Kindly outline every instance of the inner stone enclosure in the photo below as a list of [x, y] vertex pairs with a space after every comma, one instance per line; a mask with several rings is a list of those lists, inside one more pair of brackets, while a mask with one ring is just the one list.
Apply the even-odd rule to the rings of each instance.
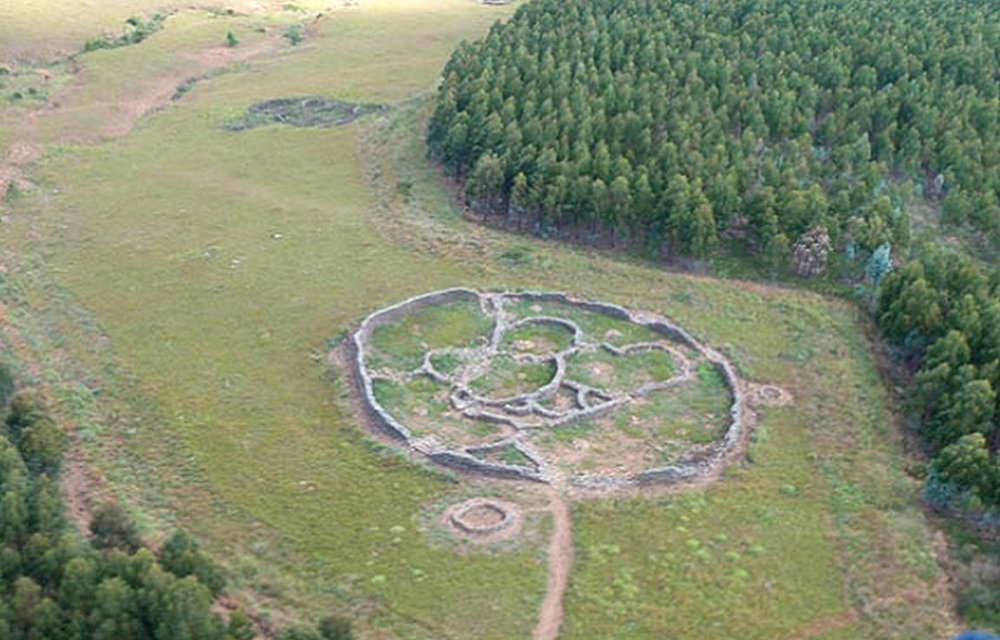
[[451, 289], [413, 298], [368, 316], [352, 339], [360, 389], [372, 420], [397, 442], [443, 465], [485, 475], [551, 482], [565, 480], [581, 488], [689, 480], [713, 471], [740, 442], [744, 433], [742, 384], [729, 362], [663, 317], [552, 293], [498, 293]]

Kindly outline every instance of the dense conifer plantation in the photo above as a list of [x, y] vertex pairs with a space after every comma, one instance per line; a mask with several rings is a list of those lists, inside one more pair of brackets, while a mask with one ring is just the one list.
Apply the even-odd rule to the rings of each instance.
[[1000, 509], [1000, 276], [986, 277], [969, 261], [933, 246], [921, 246], [910, 261], [894, 272], [889, 252], [905, 257], [911, 226], [907, 205], [922, 199], [940, 210], [945, 224], [968, 225], [1000, 241], [1000, 5], [990, 0], [801, 0], [535, 0], [523, 6], [509, 23], [495, 25], [483, 42], [462, 45], [447, 64], [427, 137], [431, 154], [465, 183], [467, 199], [484, 215], [505, 215], [540, 232], [567, 230], [583, 240], [629, 244], [676, 255], [708, 256], [723, 236], [745, 243], [775, 265], [789, 259], [797, 240], [830, 236], [828, 249], [866, 260], [865, 277], [880, 290], [876, 317], [885, 336], [915, 373], [910, 403], [933, 459], [928, 491], [938, 499], [972, 498], [972, 505]]
[[706, 256], [727, 231], [778, 264], [800, 236], [820, 224], [828, 229], [835, 248], [872, 252], [884, 243], [907, 246], [910, 224], [906, 203], [910, 194], [941, 204], [946, 222], [969, 224], [1000, 239], [1000, 5], [990, 0], [673, 0], [536, 0], [523, 6], [509, 23], [495, 26], [482, 42], [460, 46], [446, 67], [428, 137], [430, 149], [448, 171], [465, 180], [467, 197], [483, 214], [507, 214], [539, 231], [566, 229], [605, 243], [620, 241], [681, 255]]

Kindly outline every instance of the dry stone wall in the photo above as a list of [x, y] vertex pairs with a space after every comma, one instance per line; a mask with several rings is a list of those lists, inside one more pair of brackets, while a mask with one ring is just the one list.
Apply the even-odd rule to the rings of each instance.
[[[658, 483], [688, 482], [715, 472], [739, 446], [746, 434], [744, 385], [729, 360], [699, 342], [687, 332], [661, 316], [633, 312], [613, 304], [577, 299], [562, 293], [525, 291], [492, 293], [463, 288], [454, 288], [416, 296], [375, 312], [365, 318], [351, 340], [358, 391], [372, 423], [394, 441], [444, 467], [489, 477], [551, 483], [561, 475], [519, 436], [526, 429], [551, 428], [600, 416], [616, 409], [631, 396], [613, 396], [577, 383], [565, 383], [577, 391], [577, 409], [562, 414], [540, 406], [539, 397], [564, 381], [566, 354], [581, 347], [582, 330], [572, 319], [542, 315], [512, 320], [501, 312], [504, 302], [558, 303], [640, 325], [696, 353], [710, 362], [722, 379], [732, 398], [724, 436], [707, 447], [701, 447], [679, 462], [645, 470], [626, 477], [597, 474], [579, 474], [567, 479], [571, 484], [588, 490]], [[366, 354], [375, 328], [392, 324], [421, 309], [463, 301], [474, 301], [496, 321], [487, 349], [498, 350], [505, 331], [533, 323], [563, 327], [572, 334], [572, 345], [564, 351], [536, 357], [553, 359], [557, 370], [553, 380], [538, 390], [512, 397], [493, 399], [479, 396], [460, 380], [452, 392], [452, 404], [474, 419], [514, 427], [516, 434], [492, 444], [461, 449], [443, 444], [432, 436], [418, 438], [378, 402], [373, 391], [373, 375], [366, 365]], [[681, 373], [664, 382], [648, 384], [632, 392], [637, 395], [679, 384], [693, 376], [689, 360], [677, 349], [657, 343], [640, 343], [624, 349], [605, 343], [599, 346], [617, 355], [636, 348], [666, 350], [681, 366]], [[510, 446], [529, 462], [522, 464], [509, 464], [484, 457]], [[443, 383], [451, 380], [432, 368], [429, 352], [424, 354], [422, 367], [417, 372]], [[535, 423], [523, 421], [530, 417]]]

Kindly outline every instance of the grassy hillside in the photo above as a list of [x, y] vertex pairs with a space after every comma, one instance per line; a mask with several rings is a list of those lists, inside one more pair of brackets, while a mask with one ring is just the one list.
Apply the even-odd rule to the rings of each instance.
[[[191, 527], [229, 568], [243, 598], [257, 600], [277, 617], [349, 609], [360, 615], [363, 638], [527, 638], [544, 591], [547, 520], [538, 517], [518, 544], [499, 552], [459, 551], [432, 531], [430, 512], [467, 494], [498, 490], [420, 467], [371, 443], [350, 412], [344, 381], [324, 360], [329, 342], [377, 308], [418, 293], [454, 285], [563, 290], [667, 314], [732, 358], [746, 378], [783, 385], [796, 397], [793, 406], [763, 411], [751, 463], [732, 470], [718, 486], [681, 495], [579, 502], [572, 513], [578, 564], [570, 579], [564, 637], [699, 637], [707, 627], [720, 637], [774, 638], [829, 620], [837, 637], [938, 638], [949, 622], [926, 526], [903, 475], [891, 417], [854, 310], [817, 296], [676, 275], [540, 242], [515, 239], [468, 225], [458, 216], [425, 157], [420, 130], [439, 71], [458, 40], [477, 37], [514, 7], [486, 7], [466, 0], [384, 1], [334, 11], [308, 26], [302, 44], [277, 48], [196, 83], [183, 97], [142, 118], [131, 132], [100, 144], [71, 144], [76, 134], [115, 121], [117, 110], [92, 111], [99, 89], [127, 78], [186, 78], [182, 54], [220, 44], [229, 24], [204, 13], [182, 14], [143, 44], [81, 56], [80, 109], [55, 110], [44, 118], [60, 124], [19, 130], [22, 139], [44, 145], [48, 155], [28, 173], [37, 186], [10, 205], [3, 228], [0, 292], [6, 320], [1, 337], [24, 361], [24, 373], [50, 385], [86, 459], [153, 530], [174, 519]], [[221, 126], [259, 100], [307, 94], [389, 105], [390, 110], [341, 128], [318, 130], [273, 126], [234, 134]], [[289, 21], [281, 17], [233, 18], [253, 44], [253, 20]]]

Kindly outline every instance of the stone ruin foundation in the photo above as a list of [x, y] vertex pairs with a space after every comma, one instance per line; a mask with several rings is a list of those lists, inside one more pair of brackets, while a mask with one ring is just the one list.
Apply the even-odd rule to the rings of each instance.
[[520, 509], [513, 504], [496, 498], [481, 497], [468, 500], [452, 506], [446, 511], [445, 518], [447, 526], [456, 532], [465, 535], [476, 537], [487, 537], [494, 539], [503, 532], [512, 532], [520, 526], [521, 514]]
[[[372, 423], [396, 444], [442, 466], [470, 474], [551, 484], [566, 482], [577, 489], [596, 490], [698, 481], [716, 473], [747, 440], [749, 405], [780, 403], [787, 399], [779, 388], [751, 385], [740, 379], [731, 363], [718, 352], [700, 343], [680, 327], [660, 315], [634, 312], [616, 305], [579, 299], [560, 293], [520, 292], [481, 292], [460, 287], [417, 296], [377, 311], [366, 317], [350, 340], [351, 360], [362, 404]], [[676, 384], [691, 376], [690, 365], [676, 349], [661, 343], [630, 345], [627, 349], [662, 349], [680, 363], [680, 373], [666, 381], [647, 384], [627, 395], [614, 396], [580, 385], [566, 384], [577, 393], [575, 405], [560, 412], [541, 405], [539, 396], [562, 384], [567, 354], [575, 349], [590, 348], [580, 344], [581, 329], [570, 319], [540, 315], [513, 321], [503, 315], [502, 308], [505, 300], [558, 303], [640, 325], [706, 359], [720, 376], [732, 397], [724, 436], [692, 455], [673, 463], [644, 469], [626, 477], [606, 474], [579, 474], [566, 478], [520, 437], [529, 429], [552, 428], [611, 412], [632, 397]], [[432, 436], [415, 437], [409, 428], [380, 405], [373, 391], [373, 380], [380, 376], [366, 367], [366, 349], [375, 329], [398, 321], [420, 309], [462, 301], [475, 302], [495, 323], [489, 343], [481, 348], [495, 350], [505, 331], [527, 324], [549, 324], [563, 326], [574, 338], [566, 350], [532, 357], [551, 359], [557, 370], [551, 382], [532, 392], [505, 398], [482, 397], [461, 381], [456, 382], [436, 370], [425, 352], [422, 368], [414, 373], [454, 384], [450, 399], [451, 408], [470, 418], [504, 425], [515, 434], [489, 444], [463, 448], [447, 446]], [[480, 528], [507, 527], [505, 512], [481, 503], [460, 512], [449, 511], [450, 527], [471, 534]], [[526, 462], [519, 464], [483, 459], [488, 452], [513, 447]], [[622, 350], [608, 343], [598, 347], [620, 354]]]

